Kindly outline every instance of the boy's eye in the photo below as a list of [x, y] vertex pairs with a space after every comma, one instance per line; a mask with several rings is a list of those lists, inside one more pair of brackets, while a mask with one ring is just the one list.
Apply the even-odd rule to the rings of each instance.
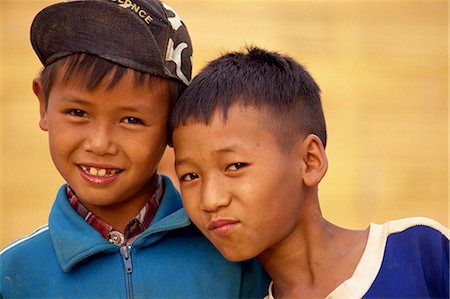
[[191, 181], [196, 179], [200, 177], [195, 173], [188, 173], [180, 177], [180, 181]]
[[67, 114], [78, 117], [86, 117], [88, 116], [86, 112], [80, 109], [72, 109], [68, 111]]
[[134, 117], [127, 117], [123, 119], [124, 122], [130, 124], [144, 124], [144, 123], [141, 119]]
[[247, 163], [239, 162], [235, 163], [234, 163], [230, 165], [226, 168], [226, 171], [236, 171], [248, 165]]

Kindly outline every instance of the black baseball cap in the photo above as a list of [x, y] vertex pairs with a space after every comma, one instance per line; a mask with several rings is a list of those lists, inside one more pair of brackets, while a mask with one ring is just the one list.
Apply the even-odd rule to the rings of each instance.
[[189, 35], [186, 27], [178, 15], [170, 6], [157, 0], [71, 0], [49, 6], [45, 8], [37, 14], [33, 21], [30, 34], [32, 46], [42, 63], [46, 66], [63, 57], [76, 53], [86, 53], [93, 54], [123, 66], [147, 73], [177, 80], [186, 85], [190, 83], [192, 72], [192, 47]]

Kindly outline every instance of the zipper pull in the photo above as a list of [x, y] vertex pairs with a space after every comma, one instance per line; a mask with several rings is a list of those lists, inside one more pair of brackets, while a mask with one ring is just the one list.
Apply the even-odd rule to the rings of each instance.
[[131, 252], [132, 248], [131, 246], [122, 246], [120, 249], [120, 251], [124, 259], [124, 264], [127, 275], [128, 274], [132, 272], [132, 264], [130, 252]]

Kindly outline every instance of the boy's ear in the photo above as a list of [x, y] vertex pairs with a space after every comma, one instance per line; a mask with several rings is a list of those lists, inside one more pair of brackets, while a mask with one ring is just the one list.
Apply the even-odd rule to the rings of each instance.
[[40, 119], [39, 124], [40, 128], [44, 131], [48, 131], [47, 114], [47, 101], [45, 97], [41, 82], [40, 77], [38, 77], [33, 80], [32, 87], [35, 94], [39, 101], [40, 113]]
[[325, 175], [328, 167], [328, 163], [324, 147], [322, 142], [318, 136], [313, 134], [309, 134], [304, 140], [302, 144], [302, 155], [304, 167], [303, 170], [303, 180], [306, 186], [311, 187], [317, 186], [321, 180]]

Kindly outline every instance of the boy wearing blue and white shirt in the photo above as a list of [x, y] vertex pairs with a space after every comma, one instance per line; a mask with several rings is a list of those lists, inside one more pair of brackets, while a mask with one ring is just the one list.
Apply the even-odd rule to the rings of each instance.
[[328, 163], [325, 151], [327, 136], [319, 86], [305, 69], [290, 57], [253, 47], [245, 51], [228, 53], [209, 63], [193, 80], [172, 111], [171, 126], [176, 165], [184, 206], [191, 219], [229, 261], [242, 261], [257, 257], [272, 279], [267, 298], [449, 298], [449, 230], [433, 220], [425, 218], [410, 218], [389, 222], [383, 225], [372, 224], [366, 230], [351, 230], [340, 227], [326, 220], [321, 213], [317, 187], [327, 171]]

